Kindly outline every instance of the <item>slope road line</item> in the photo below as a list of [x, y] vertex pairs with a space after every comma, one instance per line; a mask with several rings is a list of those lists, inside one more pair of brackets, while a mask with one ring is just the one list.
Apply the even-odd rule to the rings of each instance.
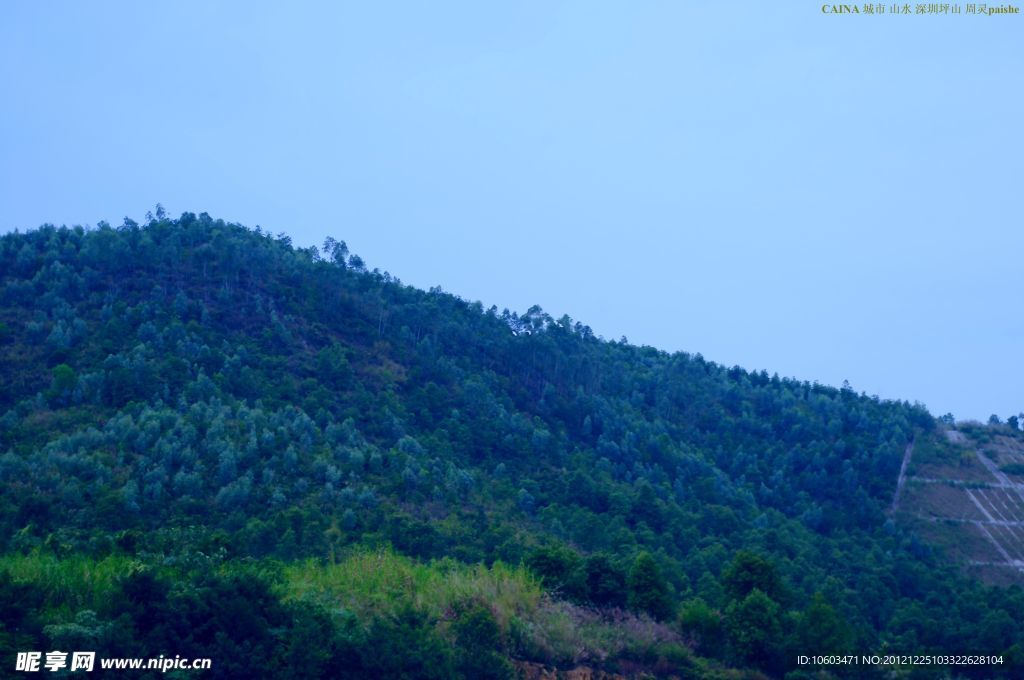
[[999, 469], [997, 465], [982, 452], [979, 451], [975, 453], [977, 457], [993, 476], [1002, 484], [1016, 491], [1019, 497], [1024, 501], [1024, 484], [1015, 483], [1004, 473]]
[[898, 479], [897, 486], [892, 505], [891, 512], [895, 512], [898, 508], [901, 492], [906, 480], [906, 472], [913, 452], [914, 444], [914, 438], [908, 444], [905, 450]]
[[[1017, 566], [1020, 571], [1024, 572], [1024, 567], [1019, 566], [1021, 560], [1014, 560], [1002, 545], [992, 534], [984, 523], [980, 523], [975, 525], [981, 530], [1007, 563]], [[970, 489], [965, 489], [968, 496], [991, 523], [995, 524], [996, 521], [981, 503], [977, 499]]]

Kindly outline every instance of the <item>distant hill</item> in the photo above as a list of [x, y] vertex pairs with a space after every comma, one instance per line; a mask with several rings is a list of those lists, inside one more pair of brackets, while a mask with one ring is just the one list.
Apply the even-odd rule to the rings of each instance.
[[[171, 220], [160, 211], [144, 225], [42, 228], [0, 237], [0, 595], [4, 620], [3, 653], [73, 644], [75, 634], [113, 655], [213, 657], [212, 677], [332, 677], [340, 666], [354, 677], [503, 677], [577, 665], [626, 676], [741, 677], [746, 667], [777, 677], [796, 671], [797, 654], [962, 653], [1003, 655], [1003, 664], [954, 669], [969, 678], [1019, 675], [1024, 635], [1014, 621], [1024, 607], [1022, 590], [993, 588], [965, 575], [930, 533], [911, 523], [927, 458], [914, 457], [895, 517], [891, 512], [904, 453], [954, 446], [925, 407], [714, 363], [700, 356], [606, 341], [570, 317], [552, 318], [536, 306], [521, 314], [407, 286], [349, 253], [343, 241], [328, 238], [322, 249], [293, 247], [287, 238], [188, 213]], [[829, 667], [838, 677], [882, 677], [881, 669]], [[204, 602], [216, 602], [236, 615], [220, 620]]]

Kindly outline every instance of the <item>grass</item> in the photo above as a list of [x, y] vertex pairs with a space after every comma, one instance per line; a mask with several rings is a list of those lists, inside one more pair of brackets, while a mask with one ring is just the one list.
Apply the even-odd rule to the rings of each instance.
[[0, 573], [8, 573], [13, 581], [31, 583], [39, 587], [44, 596], [43, 608], [48, 615], [63, 618], [72, 618], [75, 612], [85, 609], [97, 610], [110, 599], [115, 587], [115, 579], [139, 564], [136, 560], [121, 555], [111, 555], [99, 560], [83, 555], [60, 557], [36, 551], [28, 554], [12, 554], [0, 555]]
[[[444, 633], [461, 608], [470, 603], [482, 603], [492, 612], [513, 657], [563, 666], [581, 663], [603, 664], [618, 659], [646, 660], [649, 664], [664, 656], [690, 658], [690, 651], [673, 628], [623, 611], [601, 613], [552, 598], [543, 591], [539, 579], [523, 566], [466, 564], [449, 559], [421, 562], [396, 554], [392, 550], [358, 548], [336, 563], [327, 564], [313, 560], [288, 563], [223, 562], [214, 567], [220, 574], [258, 570], [270, 577], [279, 596], [285, 601], [318, 603], [339, 616], [354, 617], [364, 625], [382, 617], [392, 617], [411, 604]], [[70, 622], [82, 610], [102, 611], [114, 596], [118, 579], [144, 564], [139, 560], [116, 554], [99, 559], [80, 555], [55, 556], [37, 551], [26, 555], [16, 554], [0, 555], [0, 573], [7, 573], [13, 581], [32, 583], [43, 593], [40, 617], [48, 623]], [[153, 565], [165, 578], [188, 578], [188, 567]]]
[[543, 595], [539, 580], [522, 566], [512, 567], [498, 562], [491, 566], [462, 564], [448, 559], [424, 563], [415, 561], [386, 549], [373, 551], [363, 550], [354, 552], [338, 563], [326, 565], [312, 560], [287, 565], [283, 570], [285, 594], [286, 599], [313, 599], [337, 604], [361, 617], [392, 614], [403, 605], [410, 604], [434, 618], [441, 619], [459, 603], [475, 600], [487, 603], [503, 628], [507, 627], [512, 617], [525, 615], [539, 608]]

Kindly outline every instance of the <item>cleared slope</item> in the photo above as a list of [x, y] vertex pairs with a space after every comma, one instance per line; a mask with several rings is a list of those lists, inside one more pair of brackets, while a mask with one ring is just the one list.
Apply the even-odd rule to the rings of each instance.
[[1024, 584], [1024, 484], [1019, 467], [1024, 460], [1024, 440], [1005, 432], [1005, 428], [964, 425], [959, 429], [948, 429], [943, 434], [944, 440], [932, 440], [925, 446], [918, 447], [911, 459], [902, 493], [898, 494], [897, 516], [900, 522], [943, 550], [969, 573], [990, 583], [999, 585]]

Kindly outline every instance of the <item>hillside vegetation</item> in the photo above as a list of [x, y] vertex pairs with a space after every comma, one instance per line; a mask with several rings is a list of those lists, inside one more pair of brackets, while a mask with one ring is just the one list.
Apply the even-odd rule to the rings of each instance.
[[[606, 341], [570, 317], [552, 318], [537, 306], [517, 315], [434, 290], [420, 291], [368, 266], [331, 237], [322, 249], [293, 247], [287, 238], [188, 213], [171, 220], [160, 210], [144, 225], [42, 228], [0, 237], [0, 600], [2, 662], [13, 668], [14, 651], [89, 644], [111, 656], [203, 655], [215, 659], [208, 677], [349, 677], [512, 677], [524, 662], [567, 668], [580, 664], [626, 675], [694, 677], [810, 677], [811, 668], [796, 669], [796, 654], [954, 653], [1003, 654], [1003, 666], [955, 669], [973, 678], [1020, 674], [1024, 633], [1012, 621], [1024, 607], [1020, 588], [995, 589], [965, 578], [922, 540], [887, 517], [908, 442], [940, 442], [942, 434], [925, 407], [712, 363], [700, 356]], [[859, 678], [882, 672], [861, 667], [830, 672]]]

